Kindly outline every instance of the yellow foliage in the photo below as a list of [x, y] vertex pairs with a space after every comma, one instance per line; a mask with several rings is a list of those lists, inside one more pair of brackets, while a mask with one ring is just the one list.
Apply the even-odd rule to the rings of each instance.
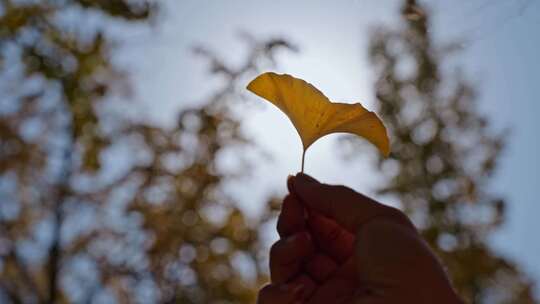
[[386, 128], [376, 114], [366, 109], [359, 103], [354, 104], [331, 102], [325, 95], [312, 85], [305, 81], [286, 74], [278, 74], [270, 72], [260, 75], [248, 84], [247, 89], [272, 103], [288, 116], [300, 136], [303, 145], [304, 153], [317, 139], [332, 133], [349, 133], [357, 135], [366, 139], [376, 146], [386, 157], [390, 150]]

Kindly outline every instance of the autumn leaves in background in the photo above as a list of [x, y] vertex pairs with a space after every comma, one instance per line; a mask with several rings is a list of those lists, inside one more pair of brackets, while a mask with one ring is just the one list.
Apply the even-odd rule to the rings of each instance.
[[385, 126], [375, 113], [369, 111], [358, 103], [354, 104], [331, 102], [325, 95], [312, 85], [305, 81], [286, 74], [279, 74], [268, 72], [258, 76], [247, 86], [248, 90], [272, 103], [288, 116], [300, 136], [303, 146], [301, 171], [304, 171], [305, 152], [315, 141], [324, 136], [333, 133], [349, 133], [357, 135], [366, 139], [377, 147], [386, 157], [390, 153], [389, 141]]

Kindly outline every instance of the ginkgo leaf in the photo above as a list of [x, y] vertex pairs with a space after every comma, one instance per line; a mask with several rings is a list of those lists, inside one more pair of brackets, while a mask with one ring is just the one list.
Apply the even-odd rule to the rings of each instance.
[[[303, 153], [318, 139], [328, 134], [341, 132], [354, 134], [366, 139], [377, 147], [386, 157], [389, 153], [389, 141], [385, 127], [376, 114], [367, 110], [360, 103], [352, 104], [332, 102], [321, 92], [308, 82], [286, 74], [281, 75], [269, 72], [260, 75], [248, 84], [247, 89], [272, 103], [288, 116], [300, 136], [303, 146]], [[304, 160], [302, 156], [302, 169]]]

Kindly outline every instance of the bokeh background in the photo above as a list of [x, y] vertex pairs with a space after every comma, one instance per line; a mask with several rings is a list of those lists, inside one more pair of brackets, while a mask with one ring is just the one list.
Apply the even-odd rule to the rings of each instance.
[[301, 145], [297, 133], [282, 112], [245, 91], [246, 83], [263, 71], [288, 73], [309, 81], [334, 101], [359, 102], [378, 113], [390, 130], [393, 150], [389, 158], [384, 160], [363, 140], [335, 134], [319, 140], [306, 154], [306, 172], [324, 182], [344, 184], [407, 212], [448, 268], [454, 284], [468, 303], [536, 303], [540, 296], [540, 250], [538, 213], [540, 140], [538, 133], [540, 66], [540, 4], [533, 0], [493, 1], [369, 1], [152, 1], [102, 0], [42, 1], [0, 0], [0, 303], [254, 303], [257, 289], [267, 281], [267, 251], [276, 238], [275, 219], [285, 190], [285, 178], [300, 169]]

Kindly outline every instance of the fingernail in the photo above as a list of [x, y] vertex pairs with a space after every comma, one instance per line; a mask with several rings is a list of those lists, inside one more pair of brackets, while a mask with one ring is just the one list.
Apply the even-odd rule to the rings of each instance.
[[288, 175], [287, 180], [287, 184], [286, 182], [288, 190], [288, 191], [292, 193], [294, 191], [293, 188], [294, 176], [292, 175]]
[[[291, 241], [297, 241], [298, 239], [302, 239], [311, 240], [311, 236], [309, 232], [305, 230], [302, 230], [291, 236], [288, 238], [291, 238]], [[288, 242], [288, 239], [287, 240]]]
[[297, 242], [295, 241], [299, 238], [299, 234], [295, 234], [295, 235], [290, 236], [285, 239], [285, 242], [288, 243], [292, 243]]
[[306, 287], [302, 284], [298, 284], [297, 286], [293, 287], [292, 291], [295, 295], [300, 293], [304, 293], [303, 292], [305, 288]]
[[298, 294], [302, 294], [305, 289], [305, 287], [303, 284], [299, 283], [292, 283], [294, 284], [288, 283], [290, 284], [283, 284], [279, 286], [279, 289], [284, 292], [292, 292], [296, 299]]
[[305, 292], [306, 288], [305, 285], [301, 284], [298, 284], [297, 286], [293, 288], [293, 293], [294, 299], [293, 297], [294, 304], [299, 304], [303, 303], [303, 299], [305, 298]]
[[[299, 284], [295, 287], [294, 287], [292, 291], [294, 295], [295, 300], [297, 300], [302, 296], [304, 295], [304, 291], [306, 288], [307, 287], [303, 285], [305, 284]], [[297, 303], [301, 302], [299, 301], [295, 302]]]
[[283, 292], [287, 292], [291, 290], [291, 286], [287, 284], [283, 284], [279, 286], [279, 290]]

